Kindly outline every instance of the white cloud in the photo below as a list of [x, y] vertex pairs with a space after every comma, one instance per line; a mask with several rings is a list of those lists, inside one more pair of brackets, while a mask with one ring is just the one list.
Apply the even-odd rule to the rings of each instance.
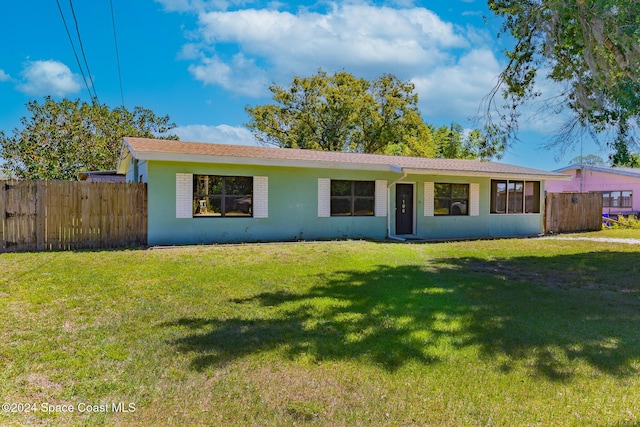
[[0, 69], [0, 82], [5, 82], [11, 80], [11, 76], [4, 72], [4, 70]]
[[52, 60], [44, 61], [31, 61], [27, 63], [21, 74], [23, 82], [17, 86], [19, 90], [28, 95], [39, 95], [65, 96], [69, 94], [78, 92], [81, 88], [78, 76], [72, 73], [70, 69], [64, 64], [60, 62]]
[[227, 64], [215, 56], [211, 58], [203, 57], [199, 65], [190, 65], [189, 70], [196, 79], [202, 81], [205, 85], [209, 84], [218, 85], [228, 90], [250, 96], [258, 96], [264, 93], [266, 89], [267, 79], [264, 71], [257, 67], [251, 59], [247, 59], [243, 54], [238, 54], [233, 57], [231, 64]]
[[242, 5], [247, 2], [243, 0], [155, 0], [159, 3], [162, 4], [165, 10], [171, 12], [186, 12], [216, 10], [226, 10], [232, 6]]
[[178, 3], [198, 15], [198, 27], [191, 32], [179, 56], [182, 60], [190, 61], [189, 70], [195, 79], [207, 85], [219, 86], [230, 92], [253, 96], [268, 96], [267, 83], [288, 84], [293, 75], [309, 75], [321, 68], [330, 73], [342, 70], [370, 79], [388, 73], [414, 82], [420, 98], [420, 107], [426, 120], [453, 120], [463, 123], [477, 114], [482, 100], [492, 88], [501, 67], [491, 47], [494, 42], [486, 30], [473, 27], [460, 27], [444, 20], [427, 8], [414, 6], [412, 0], [398, 0], [392, 3], [402, 7], [377, 6], [366, 1], [339, 2], [327, 3], [324, 11], [318, 7], [280, 10], [274, 6], [265, 9], [245, 8], [229, 11], [213, 8], [209, 2], [209, 12], [195, 4], [196, 0], [162, 0], [163, 4]]
[[[230, 84], [237, 73], [244, 79], [251, 75], [249, 86], [261, 81], [276, 80], [296, 74], [313, 73], [320, 67], [332, 72], [343, 69], [370, 78], [386, 72], [401, 70], [408, 75], [452, 59], [448, 49], [468, 48], [468, 42], [456, 27], [442, 20], [432, 12], [423, 8], [396, 9], [362, 4], [333, 5], [326, 13], [310, 12], [302, 9], [295, 14], [284, 11], [261, 9], [246, 9], [228, 12], [220, 11], [199, 14], [199, 33], [201, 63], [190, 66], [195, 78], [209, 84], [218, 84], [230, 90], [248, 94], [247, 84]], [[223, 55], [221, 44], [237, 46], [237, 52], [230, 57]], [[193, 42], [183, 49], [183, 58], [194, 57], [195, 46]], [[265, 72], [275, 77], [267, 79]]]
[[225, 125], [212, 126], [202, 125], [189, 125], [187, 126], [179, 126], [172, 130], [182, 141], [207, 142], [241, 145], [249, 145], [251, 146], [258, 145], [258, 141], [254, 138], [252, 133], [244, 127], [236, 127]]
[[461, 122], [476, 115], [483, 97], [487, 95], [496, 82], [496, 78], [500, 71], [500, 66], [492, 51], [488, 49], [474, 49], [465, 54], [454, 64], [437, 67], [427, 74], [412, 79], [420, 96], [420, 108], [427, 121], [429, 117], [448, 118]]

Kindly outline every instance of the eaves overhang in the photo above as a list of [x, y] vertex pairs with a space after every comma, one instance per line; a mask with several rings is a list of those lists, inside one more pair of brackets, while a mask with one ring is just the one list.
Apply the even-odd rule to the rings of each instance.
[[538, 174], [515, 172], [476, 171], [470, 171], [447, 169], [427, 169], [405, 168], [402, 170], [409, 174], [445, 176], [457, 176], [480, 177], [499, 179], [511, 179], [515, 177], [525, 180], [559, 180], [564, 181], [571, 180], [571, 177], [566, 175], [553, 173], [543, 174]]
[[145, 161], [215, 164], [324, 169], [389, 172], [400, 175], [462, 176], [501, 179], [546, 180], [571, 180], [570, 175], [491, 162], [463, 160], [415, 158], [365, 154], [325, 152], [318, 152], [311, 150], [281, 149], [258, 147], [232, 146], [221, 144], [191, 143], [183, 143], [135, 138], [124, 138], [123, 145], [117, 169], [119, 173], [126, 173], [132, 158]]
[[377, 171], [402, 173], [395, 171], [397, 167], [384, 163], [376, 164], [344, 162], [334, 162], [314, 160], [280, 159], [271, 159], [255, 157], [233, 156], [218, 156], [190, 154], [162, 153], [158, 152], [133, 152], [134, 157], [140, 160], [193, 163], [208, 163], [261, 166], [282, 167], [316, 168], [321, 169], [340, 169]]
[[595, 172], [624, 176], [636, 178], [640, 178], [640, 168], [633, 170], [634, 168], [603, 167], [601, 167], [594, 165], [571, 165], [555, 170], [554, 172], [560, 173], [572, 171], [578, 169]]

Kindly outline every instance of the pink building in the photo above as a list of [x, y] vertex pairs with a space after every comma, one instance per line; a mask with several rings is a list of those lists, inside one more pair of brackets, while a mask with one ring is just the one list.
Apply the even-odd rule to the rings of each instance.
[[[546, 181], [545, 186], [546, 191], [554, 193], [569, 192], [603, 192], [603, 213], [614, 215], [622, 214], [627, 215], [637, 215], [640, 211], [640, 168], [631, 168], [581, 165], [571, 165], [554, 171], [572, 176], [571, 181]], [[634, 193], [638, 196], [634, 200]]]

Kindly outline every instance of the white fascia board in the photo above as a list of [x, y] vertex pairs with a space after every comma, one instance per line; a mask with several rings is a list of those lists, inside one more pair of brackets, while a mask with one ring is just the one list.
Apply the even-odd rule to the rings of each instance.
[[132, 157], [132, 154], [129, 146], [125, 142], [123, 144], [116, 168], [116, 172], [119, 174], [126, 174]]
[[482, 171], [471, 171], [449, 170], [419, 169], [409, 169], [407, 168], [403, 171], [409, 174], [443, 176], [457, 176], [480, 177], [485, 177], [497, 179], [512, 179], [516, 178], [524, 180], [571, 180], [571, 176], [565, 175], [528, 174], [510, 173], [498, 173]]
[[226, 156], [217, 156], [186, 154], [147, 152], [139, 152], [135, 157], [139, 159], [154, 161], [193, 162], [203, 163], [245, 165], [266, 166], [297, 167], [327, 169], [346, 169], [353, 170], [390, 171], [390, 165], [386, 164], [370, 164], [299, 160], [279, 159], [269, 159], [248, 157]]
[[559, 174], [548, 175], [541, 174], [495, 173], [480, 171], [441, 170], [431, 169], [405, 168], [395, 165], [383, 163], [377, 164], [342, 162], [334, 162], [311, 160], [277, 159], [271, 159], [235, 156], [217, 156], [194, 154], [166, 153], [158, 152], [134, 152], [125, 141], [126, 147], [134, 158], [141, 160], [153, 161], [186, 162], [264, 166], [313, 168], [324, 169], [339, 169], [377, 171], [423, 175], [484, 177], [510, 179], [517, 178], [525, 180], [571, 180], [571, 176]]

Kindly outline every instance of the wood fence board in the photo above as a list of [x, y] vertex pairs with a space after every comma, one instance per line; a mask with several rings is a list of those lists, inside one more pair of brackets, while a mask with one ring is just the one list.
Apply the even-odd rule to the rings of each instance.
[[35, 229], [35, 213], [36, 209], [35, 204], [35, 184], [29, 183], [22, 185], [17, 181], [8, 181], [2, 183], [2, 187], [4, 203], [4, 211], [0, 214], [4, 216], [3, 235], [3, 250], [8, 252], [25, 250], [36, 242]]
[[18, 251], [91, 249], [146, 245], [147, 229], [146, 184], [102, 183], [63, 181], [0, 181], [0, 252]]
[[545, 233], [551, 233], [595, 231], [602, 229], [602, 193], [598, 192], [593, 192], [589, 193], [548, 193], [546, 197], [545, 220]]

